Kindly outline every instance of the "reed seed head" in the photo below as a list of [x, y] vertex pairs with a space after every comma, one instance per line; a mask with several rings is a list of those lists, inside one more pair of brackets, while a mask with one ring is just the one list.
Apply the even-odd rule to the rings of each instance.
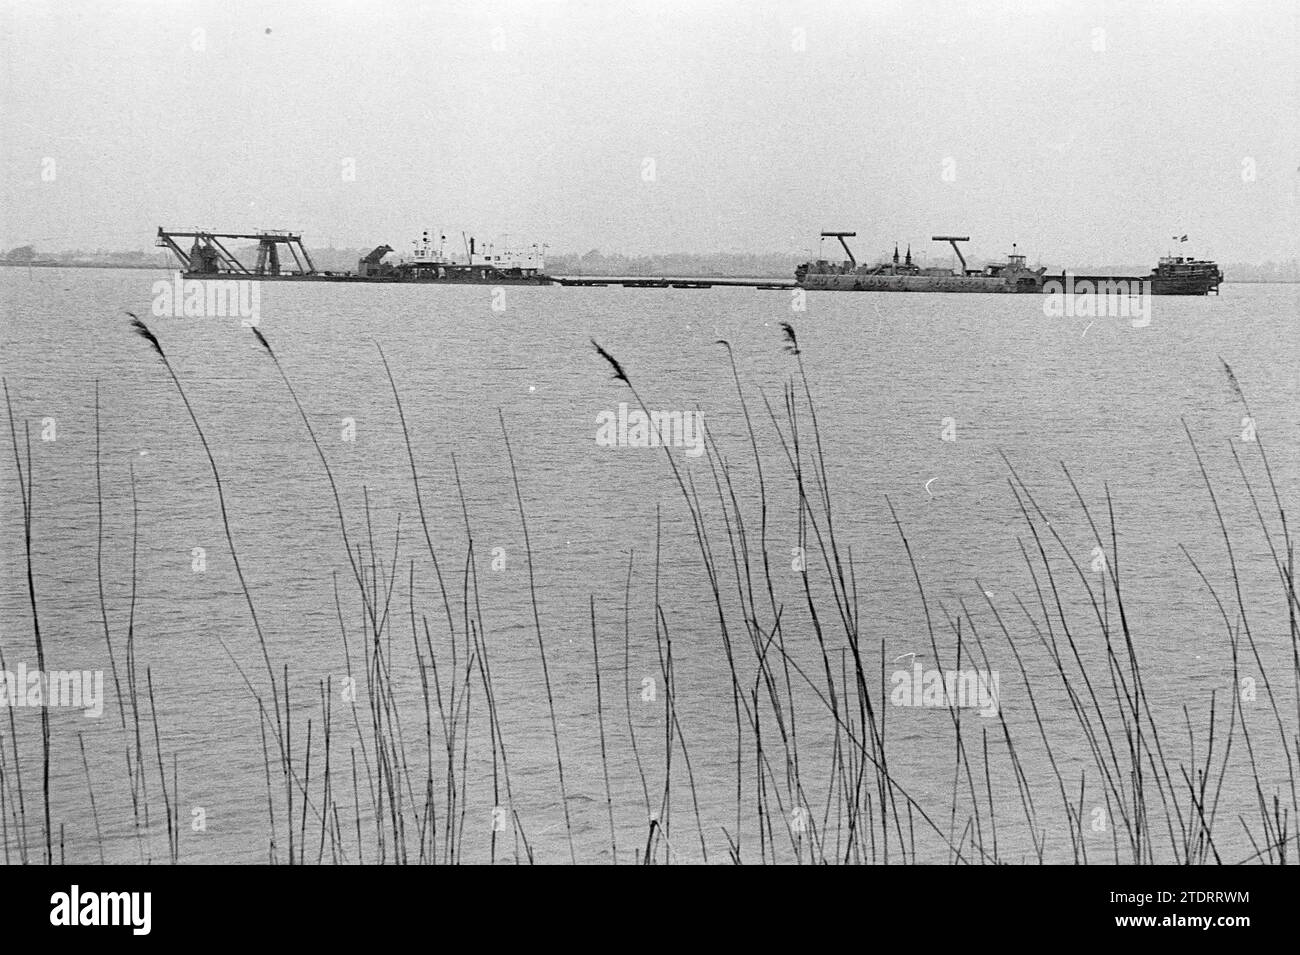
[[630, 385], [630, 381], [619, 362], [605, 350], [593, 339], [590, 340], [599, 355], [609, 363], [614, 371], [614, 378], [625, 382]]
[[165, 355], [157, 338], [145, 324], [133, 313], [128, 311], [131, 321], [130, 325], [134, 332], [147, 341], [160, 357], [165, 359]]
[[800, 355], [796, 334], [792, 326], [786, 322], [782, 322], [781, 325], [786, 342], [785, 350], [795, 355]]
[[253, 334], [265, 350], [274, 358], [273, 350], [261, 332], [256, 326], [252, 326], [251, 329]]

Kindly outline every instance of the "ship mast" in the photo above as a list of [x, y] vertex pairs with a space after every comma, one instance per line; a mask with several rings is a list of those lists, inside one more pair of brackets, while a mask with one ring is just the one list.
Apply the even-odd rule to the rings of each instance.
[[969, 237], [946, 236], [933, 236], [931, 241], [946, 241], [950, 243], [961, 263], [962, 269], [962, 275], [966, 274], [967, 268], [967, 263], [957, 243], [969, 241]]
[[856, 259], [845, 241], [845, 237], [856, 237], [856, 232], [834, 231], [824, 231], [820, 233], [822, 238], [833, 237], [838, 239], [845, 252], [848, 257], [852, 267], [856, 267]]

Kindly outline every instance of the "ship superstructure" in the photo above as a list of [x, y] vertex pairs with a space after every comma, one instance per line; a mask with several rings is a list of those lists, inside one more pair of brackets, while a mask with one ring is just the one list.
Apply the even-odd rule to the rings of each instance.
[[1152, 294], [1179, 295], [1195, 295], [1218, 294], [1219, 286], [1223, 280], [1223, 274], [1216, 262], [1181, 256], [1166, 256], [1161, 258], [1149, 277], [1152, 285]]
[[485, 250], [479, 248], [475, 238], [462, 235], [465, 254], [463, 260], [448, 251], [446, 234], [439, 234], [436, 244], [426, 230], [414, 243], [412, 258], [390, 266], [399, 280], [509, 283], [551, 281], [544, 274], [544, 247], [535, 244], [522, 249], [507, 246], [499, 251], [492, 242]]

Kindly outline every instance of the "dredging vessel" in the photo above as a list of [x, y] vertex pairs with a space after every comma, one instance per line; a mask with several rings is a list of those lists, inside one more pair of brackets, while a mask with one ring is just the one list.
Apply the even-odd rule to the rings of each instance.
[[958, 243], [970, 241], [966, 236], [934, 236], [932, 240], [950, 243], [961, 265], [961, 270], [921, 267], [913, 262], [910, 246], [902, 262], [896, 245], [892, 260], [872, 265], [859, 265], [845, 239], [856, 236], [855, 232], [827, 231], [821, 233], [821, 238], [837, 238], [848, 259], [839, 263], [818, 259], [798, 266], [795, 274], [798, 287], [813, 290], [931, 292], [1035, 293], [1042, 292], [1045, 268], [1034, 270], [1027, 267], [1024, 255], [1013, 251], [1004, 263], [991, 263], [980, 269], [969, 269]]
[[[312, 281], [515, 285], [550, 285], [553, 279], [544, 273], [544, 248], [534, 245], [526, 249], [498, 252], [493, 245], [485, 252], [476, 248], [475, 238], [462, 235], [465, 245], [465, 260], [459, 260], [447, 251], [445, 234], [435, 246], [427, 230], [414, 244], [412, 258], [391, 262], [385, 258], [394, 251], [390, 245], [379, 245], [358, 261], [357, 271], [324, 271], [316, 269], [299, 233], [272, 231], [243, 234], [200, 231], [182, 232], [159, 228], [155, 245], [170, 249], [177, 259], [186, 279], [238, 279], [268, 281]], [[250, 266], [229, 250], [223, 240], [257, 241], [257, 262]], [[186, 252], [182, 240], [192, 240]]]

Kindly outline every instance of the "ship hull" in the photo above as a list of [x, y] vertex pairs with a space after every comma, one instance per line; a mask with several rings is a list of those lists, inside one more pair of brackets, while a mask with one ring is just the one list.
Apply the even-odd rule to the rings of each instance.
[[1212, 293], [1217, 294], [1219, 281], [1212, 279], [1190, 278], [1168, 279], [1154, 277], [1151, 281], [1151, 291], [1153, 295], [1169, 295], [1204, 296]]
[[1219, 280], [1206, 277], [1163, 278], [1155, 275], [1136, 277], [1098, 276], [1052, 276], [1042, 283], [1026, 280], [1014, 285], [1000, 278], [976, 276], [929, 276], [883, 275], [848, 273], [824, 274], [806, 274], [798, 282], [798, 287], [808, 290], [847, 291], [994, 293], [1001, 294], [1060, 292], [1072, 278], [1074, 285], [1087, 284], [1090, 290], [1125, 284], [1155, 295], [1203, 296], [1217, 293]]
[[1009, 294], [1024, 293], [1038, 293], [1040, 288], [1037, 282], [1030, 280], [1016, 285], [1000, 278], [973, 276], [950, 276], [879, 275], [850, 273], [836, 274], [806, 274], [799, 282], [799, 287], [809, 290], [844, 291], [975, 293]]
[[218, 281], [246, 280], [269, 282], [323, 282], [375, 284], [432, 285], [486, 285], [490, 286], [513, 285], [544, 286], [553, 284], [555, 280], [546, 275], [513, 276], [504, 274], [490, 275], [482, 278], [451, 274], [444, 277], [415, 277], [389, 274], [368, 276], [351, 273], [335, 274], [318, 273], [310, 274], [268, 274], [232, 272], [209, 273], [195, 272], [183, 272], [185, 280]]

